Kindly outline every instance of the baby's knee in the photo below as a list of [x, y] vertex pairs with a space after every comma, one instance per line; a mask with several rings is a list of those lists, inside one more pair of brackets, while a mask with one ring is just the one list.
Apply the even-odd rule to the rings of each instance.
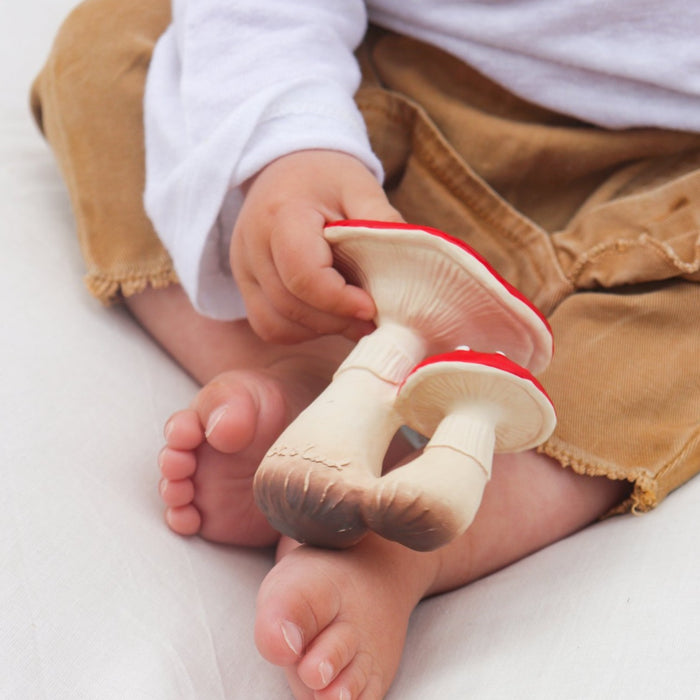
[[85, 117], [91, 110], [91, 106], [104, 100], [111, 102], [120, 91], [141, 92], [154, 44], [170, 22], [170, 6], [168, 0], [157, 0], [145, 3], [140, 0], [85, 0], [70, 13], [59, 28], [46, 63], [32, 86], [30, 101], [33, 113], [39, 127], [46, 133], [54, 112], [60, 111], [64, 118], [71, 113]]

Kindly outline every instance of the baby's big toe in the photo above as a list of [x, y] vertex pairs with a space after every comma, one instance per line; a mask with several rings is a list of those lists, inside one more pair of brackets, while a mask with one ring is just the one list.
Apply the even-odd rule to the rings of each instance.
[[332, 621], [337, 614], [340, 602], [335, 589], [329, 589], [324, 575], [315, 575], [313, 563], [295, 551], [280, 561], [264, 580], [258, 596], [255, 632], [256, 643], [262, 656], [275, 665], [288, 666], [298, 663], [314, 640]]
[[[212, 382], [201, 390], [193, 405], [204, 428], [204, 436], [209, 444], [218, 451], [225, 454], [231, 454], [240, 452], [249, 446], [256, 437], [258, 421], [261, 412], [260, 399], [236, 373], [229, 373]], [[260, 381], [256, 376], [256, 383]]]

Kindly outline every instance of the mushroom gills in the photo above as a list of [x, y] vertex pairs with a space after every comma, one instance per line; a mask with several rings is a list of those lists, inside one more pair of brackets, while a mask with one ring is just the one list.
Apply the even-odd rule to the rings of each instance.
[[551, 330], [545, 318], [531, 302], [492, 269], [482, 257], [462, 241], [436, 229], [406, 224], [364, 221], [340, 221], [326, 226], [325, 236], [332, 246], [336, 265], [349, 281], [360, 286], [370, 294], [378, 310], [377, 325], [390, 321], [412, 328], [425, 339], [427, 351], [425, 356], [448, 352], [464, 343], [481, 352], [501, 351], [516, 362], [534, 372], [542, 371], [550, 362], [553, 350]]

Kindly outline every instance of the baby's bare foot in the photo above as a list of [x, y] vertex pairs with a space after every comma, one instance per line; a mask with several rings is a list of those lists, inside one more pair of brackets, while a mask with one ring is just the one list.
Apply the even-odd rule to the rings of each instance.
[[283, 429], [322, 388], [324, 380], [292, 363], [267, 371], [231, 371], [218, 376], [199, 392], [191, 408], [174, 414], [166, 424], [166, 443], [159, 456], [161, 473], [160, 494], [166, 506], [166, 521], [172, 530], [183, 535], [199, 535], [214, 542], [261, 547], [272, 544], [280, 538], [255, 505], [252, 487], [254, 474], [265, 452]]
[[435, 558], [425, 554], [420, 554], [370, 535], [354, 548], [341, 551], [328, 551], [303, 546], [292, 550], [280, 560], [264, 581], [259, 594], [256, 627], [256, 643], [262, 655], [271, 662], [285, 668], [291, 688], [297, 700], [382, 700], [395, 675], [402, 653], [410, 614], [431, 585], [436, 573]]

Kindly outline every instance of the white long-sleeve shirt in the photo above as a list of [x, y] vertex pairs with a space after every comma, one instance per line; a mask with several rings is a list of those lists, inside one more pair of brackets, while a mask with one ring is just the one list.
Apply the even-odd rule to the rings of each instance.
[[347, 152], [359, 158], [382, 180], [381, 165], [371, 151], [364, 124], [352, 98], [361, 80], [353, 53], [365, 33], [368, 21], [442, 47], [524, 99], [611, 129], [648, 126], [700, 131], [700, 3], [694, 0], [626, 0], [616, 3], [604, 0], [275, 0], [173, 0], [173, 22], [156, 46], [148, 76], [145, 100], [146, 158], [146, 209], [170, 255], [183, 286], [197, 310], [216, 319], [245, 317], [245, 309], [230, 272], [227, 254], [233, 225], [242, 201], [240, 185], [277, 157], [302, 149], [325, 148]]

